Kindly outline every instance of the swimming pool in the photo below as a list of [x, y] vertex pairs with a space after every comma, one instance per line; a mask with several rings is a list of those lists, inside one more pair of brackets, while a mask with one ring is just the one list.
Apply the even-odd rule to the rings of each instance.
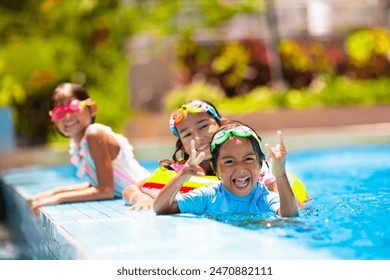
[[[121, 199], [110, 201], [75, 203], [44, 207], [45, 217], [43, 225], [49, 234], [41, 237], [42, 229], [37, 228], [36, 221], [29, 213], [24, 197], [59, 185], [75, 183], [74, 170], [70, 165], [44, 168], [38, 166], [6, 171], [2, 175], [5, 183], [11, 187], [4, 188], [13, 207], [11, 212], [32, 244], [41, 244], [43, 240], [47, 251], [59, 253], [52, 258], [67, 259], [76, 257], [69, 248], [75, 249], [77, 254], [78, 247], [68, 246], [62, 235], [64, 231], [75, 240], [82, 244], [101, 259], [159, 259], [203, 259], [205, 255], [210, 259], [335, 259], [370, 260], [390, 259], [390, 235], [389, 224], [390, 200], [389, 193], [390, 181], [389, 144], [352, 146], [328, 149], [291, 152], [288, 155], [287, 167], [304, 182], [312, 199], [307, 204], [308, 208], [300, 211], [300, 217], [285, 219], [276, 218], [271, 216], [228, 215], [208, 218], [216, 219], [220, 222], [184, 214], [156, 216], [151, 210], [144, 212], [128, 211]], [[153, 170], [157, 167], [157, 161], [141, 161], [146, 168]], [[102, 242], [108, 236], [116, 236], [107, 243]], [[46, 254], [36, 258], [49, 258]], [[184, 242], [191, 238], [191, 243]], [[77, 259], [82, 257], [76, 254]]]
[[308, 208], [300, 210], [300, 217], [287, 219], [277, 219], [267, 216], [253, 216], [231, 215], [211, 217], [220, 221], [256, 231], [266, 231], [273, 235], [294, 240], [298, 243], [306, 245], [314, 250], [319, 249], [326, 249], [335, 257], [339, 259], [370, 260], [390, 259], [390, 145], [361, 145], [319, 150], [314, 150], [299, 152], [292, 152], [288, 153], [287, 168], [300, 178], [304, 182], [312, 200], [307, 203]]
[[313, 201], [308, 204], [310, 208], [302, 212], [301, 222], [311, 222], [312, 232], [301, 235], [312, 247], [327, 247], [336, 255], [346, 259], [390, 259], [390, 163], [389, 159], [390, 151], [390, 145], [367, 145], [293, 154], [289, 159], [292, 170], [302, 177], [310, 191]]

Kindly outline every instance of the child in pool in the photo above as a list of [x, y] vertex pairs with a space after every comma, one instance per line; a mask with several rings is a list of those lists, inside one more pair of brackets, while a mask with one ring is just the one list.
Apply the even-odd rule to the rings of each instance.
[[[177, 195], [181, 185], [170, 182], [160, 191], [155, 200], [153, 206], [154, 211], [159, 214], [189, 213], [200, 214], [243, 213], [255, 214], [271, 212], [283, 217], [293, 217], [298, 216], [297, 204], [288, 179], [285, 168], [285, 159], [287, 153], [280, 130], [278, 134], [278, 145], [273, 148], [266, 144], [267, 149], [273, 161], [272, 168], [278, 187], [279, 195], [275, 192], [270, 192], [265, 185], [258, 180], [265, 157], [261, 149], [261, 140], [254, 130], [239, 122], [231, 122], [220, 127], [211, 140], [210, 151], [212, 155], [211, 166], [221, 181], [217, 184], [196, 189], [184, 194]], [[177, 176], [184, 182], [194, 175], [204, 175], [204, 171], [199, 166], [205, 156], [205, 152], [197, 153], [195, 141], [191, 139], [191, 155]]]
[[28, 200], [34, 213], [43, 205], [61, 204], [59, 203], [112, 199], [116, 196], [121, 196], [122, 191], [128, 186], [150, 176], [150, 172], [140, 165], [133, 155], [133, 148], [124, 136], [114, 133], [110, 127], [94, 122], [97, 109], [97, 105], [89, 96], [86, 89], [80, 85], [71, 83], [63, 83], [56, 87], [51, 97], [52, 109], [49, 113], [52, 121], [56, 128], [63, 136], [71, 138], [70, 147], [71, 163], [77, 167], [77, 176], [87, 181], [70, 187], [59, 187], [45, 192], [30, 196]]
[[[190, 141], [194, 139], [196, 152], [205, 152], [204, 160], [198, 164], [203, 170], [205, 175], [215, 175], [214, 170], [210, 168], [211, 155], [209, 150], [211, 139], [214, 133], [219, 129], [221, 125], [229, 121], [221, 116], [214, 105], [209, 102], [202, 100], [191, 100], [186, 102], [178, 109], [173, 112], [170, 117], [170, 128], [173, 134], [177, 136], [176, 149], [171, 160], [163, 160], [159, 163], [166, 168], [179, 172], [191, 153]], [[126, 188], [122, 195], [123, 198], [127, 204], [132, 204], [131, 209], [137, 210], [151, 208], [155, 194], [150, 192], [147, 189], [142, 189], [149, 194], [150, 198], [146, 198], [141, 188], [147, 180], [144, 180]], [[272, 191], [277, 191], [277, 188], [274, 176], [270, 173], [266, 164], [264, 164], [260, 174], [259, 180], [265, 184]], [[177, 184], [182, 184], [182, 180], [176, 176]], [[177, 152], [181, 152], [181, 157], [177, 157]]]

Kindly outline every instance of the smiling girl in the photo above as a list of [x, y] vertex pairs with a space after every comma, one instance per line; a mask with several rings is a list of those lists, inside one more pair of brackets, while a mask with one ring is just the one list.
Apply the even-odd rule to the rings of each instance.
[[148, 177], [150, 173], [138, 163], [132, 152], [133, 148], [124, 136], [114, 133], [110, 127], [94, 122], [97, 110], [96, 102], [90, 98], [85, 88], [80, 85], [71, 83], [64, 83], [56, 86], [51, 99], [52, 109], [49, 113], [52, 123], [63, 136], [70, 137], [70, 150], [71, 162], [77, 169], [77, 176], [85, 180], [84, 183], [68, 187], [60, 187], [31, 196], [27, 199], [35, 213], [41, 206], [70, 202], [112, 199], [116, 196], [120, 196], [125, 187]]
[[[160, 161], [160, 167], [177, 172], [181, 170], [191, 154], [191, 144], [192, 139], [197, 153], [203, 152], [205, 154], [203, 161], [199, 162], [199, 167], [202, 171], [198, 174], [204, 179], [204, 175], [212, 176], [204, 181], [216, 180], [218, 178], [210, 179], [216, 175], [210, 164], [211, 160], [210, 147], [211, 138], [221, 125], [228, 122], [228, 119], [221, 116], [215, 106], [208, 101], [195, 99], [187, 101], [171, 114], [169, 121], [170, 128], [173, 134], [177, 137], [176, 148], [171, 160], [165, 159]], [[126, 188], [122, 194], [126, 204], [132, 205], [129, 209], [142, 210], [151, 208], [153, 204], [153, 200], [160, 189], [155, 188], [156, 184], [148, 184], [148, 180], [144, 180]], [[258, 179], [265, 184], [270, 190], [277, 191], [275, 179], [269, 169], [265, 164]], [[188, 180], [183, 180], [180, 176], [176, 176], [171, 183], [177, 185], [182, 185]], [[145, 197], [146, 192], [151, 197]]]
[[273, 161], [272, 169], [278, 188], [279, 194], [268, 190], [266, 186], [258, 180], [265, 157], [261, 149], [261, 140], [254, 130], [239, 122], [230, 122], [224, 125], [216, 132], [211, 140], [210, 149], [211, 157], [211, 166], [221, 181], [217, 184], [196, 189], [184, 194], [178, 194], [180, 187], [177, 181], [186, 181], [192, 176], [198, 176], [204, 174], [203, 170], [199, 166], [207, 153], [201, 151], [198, 155], [194, 140], [190, 140], [191, 150], [191, 155], [177, 175], [176, 183], [169, 183], [160, 191], [153, 204], [154, 211], [159, 214], [187, 213], [200, 214], [243, 213], [254, 214], [272, 212], [283, 217], [291, 217], [298, 216], [297, 204], [288, 179], [285, 168], [285, 157], [287, 153], [281, 133], [278, 131], [278, 145], [273, 148], [267, 143], [266, 147]]

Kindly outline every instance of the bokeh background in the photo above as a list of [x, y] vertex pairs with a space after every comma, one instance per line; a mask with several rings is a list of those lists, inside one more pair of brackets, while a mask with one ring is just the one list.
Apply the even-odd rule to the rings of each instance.
[[11, 142], [12, 147], [27, 147], [69, 142], [56, 134], [48, 117], [50, 95], [55, 86], [62, 82], [82, 83], [99, 105], [97, 121], [109, 125], [116, 131], [127, 134], [126, 125], [135, 118], [172, 110], [188, 98], [205, 98], [216, 104], [223, 114], [236, 114], [288, 108], [298, 110], [316, 107], [365, 106], [386, 105], [390, 103], [390, 1], [382, 0], [137, 0], [1, 0], [0, 5], [0, 112], [2, 127], [13, 126], [10, 136], [3, 127], [2, 143]]
[[[150, 159], [157, 160], [170, 157], [174, 150], [175, 139], [169, 131], [168, 122], [169, 113], [189, 98], [202, 98], [213, 102], [223, 115], [243, 120], [255, 126], [267, 141], [267, 129], [272, 131], [272, 140], [276, 129], [293, 127], [301, 129], [284, 133], [289, 151], [295, 144], [304, 149], [320, 145], [390, 142], [390, 0], [0, 0], [0, 170], [29, 165], [52, 165], [69, 163], [68, 139], [59, 135], [52, 126], [48, 116], [50, 96], [54, 88], [61, 82], [73, 82], [83, 84], [98, 104], [97, 122], [106, 124], [129, 138], [134, 147], [137, 159]], [[11, 232], [3, 222], [6, 218], [0, 177], [0, 259], [24, 259], [25, 250], [15, 231]], [[317, 127], [311, 133], [307, 127]]]

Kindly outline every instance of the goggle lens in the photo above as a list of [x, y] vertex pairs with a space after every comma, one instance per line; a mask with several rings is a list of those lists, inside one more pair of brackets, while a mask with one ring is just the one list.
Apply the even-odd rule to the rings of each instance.
[[80, 111], [81, 107], [82, 109], [82, 104], [86, 103], [83, 101], [81, 101], [77, 99], [73, 100], [67, 105], [67, 107], [70, 113], [71, 112], [76, 112]]
[[213, 138], [210, 147], [212, 152], [218, 145], [220, 145], [227, 141], [231, 135], [233, 135], [242, 138], [247, 138], [251, 136], [252, 136], [258, 141], [260, 148], [261, 146], [261, 140], [256, 134], [253, 130], [248, 127], [244, 126], [238, 126], [229, 130], [217, 132], [215, 136]]
[[178, 124], [185, 116], [186, 115], [186, 111], [182, 108], [180, 108], [174, 112], [171, 116], [171, 120], [173, 121], [174, 125]]
[[71, 101], [65, 106], [57, 106], [52, 109], [54, 110], [49, 111], [49, 114], [52, 120], [52, 121], [56, 121], [62, 119], [65, 115], [67, 112], [74, 113], [79, 112], [83, 107], [91, 105], [92, 100], [90, 99], [85, 100], [81, 101], [77, 99], [75, 99]]
[[211, 107], [206, 103], [202, 102], [198, 100], [196, 100], [188, 104], [183, 105], [182, 107], [188, 110], [189, 112], [194, 113], [202, 112], [206, 112], [208, 108], [207, 106]]
[[200, 100], [195, 100], [187, 104], [183, 104], [181, 107], [171, 114], [170, 119], [170, 127], [172, 132], [177, 136], [178, 136], [177, 130], [176, 129], [176, 125], [181, 122], [183, 118], [187, 115], [187, 112], [192, 113], [210, 112], [215, 118], [219, 120], [221, 118], [214, 108], [210, 105]]

